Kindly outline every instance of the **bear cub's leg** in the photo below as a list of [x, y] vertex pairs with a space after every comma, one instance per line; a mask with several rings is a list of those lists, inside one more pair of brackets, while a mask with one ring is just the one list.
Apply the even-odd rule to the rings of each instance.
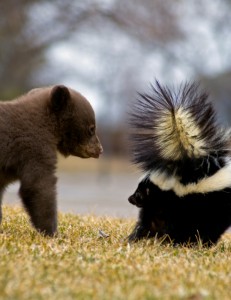
[[3, 190], [0, 190], [0, 225], [2, 221], [2, 202]]
[[53, 236], [56, 232], [57, 228], [57, 220], [56, 197], [56, 177], [52, 174], [44, 174], [34, 177], [28, 177], [21, 180], [21, 186], [19, 192], [19, 194], [26, 209], [30, 217], [32, 223], [37, 230], [42, 233], [49, 236]]
[[2, 221], [2, 200], [4, 192], [8, 182], [5, 180], [1, 178], [0, 181], [0, 225]]

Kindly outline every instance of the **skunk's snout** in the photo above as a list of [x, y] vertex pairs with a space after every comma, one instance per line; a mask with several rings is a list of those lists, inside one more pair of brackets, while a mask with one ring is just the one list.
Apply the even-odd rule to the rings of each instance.
[[142, 203], [138, 201], [138, 199], [135, 195], [134, 193], [133, 195], [131, 195], [128, 199], [129, 202], [134, 205], [140, 208], [142, 207]]

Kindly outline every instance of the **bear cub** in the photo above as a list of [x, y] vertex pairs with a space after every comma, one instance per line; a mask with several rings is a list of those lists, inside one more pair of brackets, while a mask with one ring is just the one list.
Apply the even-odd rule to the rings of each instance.
[[[96, 124], [94, 110], [88, 101], [79, 93], [74, 90], [61, 85], [34, 89], [17, 99], [0, 103], [0, 194], [1, 198], [7, 185], [19, 179], [20, 184], [19, 195], [34, 227], [43, 234], [51, 236], [55, 234], [57, 230], [56, 184], [57, 180], [55, 174], [58, 152], [66, 157], [71, 155], [83, 158], [98, 158], [103, 150], [100, 142], [96, 134]], [[0, 222], [2, 218], [1, 206], [0, 208]]]

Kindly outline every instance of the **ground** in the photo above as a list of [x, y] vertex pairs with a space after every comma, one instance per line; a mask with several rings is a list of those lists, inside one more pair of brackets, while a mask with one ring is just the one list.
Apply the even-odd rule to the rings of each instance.
[[[133, 225], [133, 220], [89, 215], [59, 214], [59, 234], [54, 238], [45, 238], [33, 230], [26, 215], [21, 209], [4, 206], [4, 219], [1, 227], [0, 242], [0, 251], [1, 255], [0, 266], [0, 299], [9, 300], [25, 300], [34, 299], [54, 300], [85, 299], [107, 300], [174, 299], [200, 300], [205, 299], [230, 300], [231, 275], [230, 271], [231, 261], [231, 239], [230, 234], [224, 235], [219, 243], [210, 249], [202, 248], [200, 244], [193, 248], [183, 247], [174, 247], [170, 244], [154, 240], [146, 240], [133, 244], [127, 244], [126, 237]], [[105, 233], [100, 233], [99, 229]]]

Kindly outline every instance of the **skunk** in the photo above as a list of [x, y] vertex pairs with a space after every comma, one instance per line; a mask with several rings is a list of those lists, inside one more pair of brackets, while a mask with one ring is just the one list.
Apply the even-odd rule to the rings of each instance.
[[132, 161], [142, 170], [143, 175], [135, 192], [128, 198], [129, 202], [140, 208], [138, 221], [133, 231], [128, 237], [128, 241], [135, 241], [145, 237], [159, 237], [168, 236], [171, 242], [178, 244], [196, 243], [200, 241], [205, 245], [214, 245], [231, 224], [231, 159], [230, 148], [231, 136], [230, 129], [224, 129], [218, 123], [216, 114], [212, 104], [208, 98], [208, 94], [200, 89], [199, 84], [195, 82], [187, 82], [182, 84], [177, 88], [165, 86], [156, 81], [149, 94], [140, 94], [129, 114], [129, 123], [130, 129], [129, 136]]

